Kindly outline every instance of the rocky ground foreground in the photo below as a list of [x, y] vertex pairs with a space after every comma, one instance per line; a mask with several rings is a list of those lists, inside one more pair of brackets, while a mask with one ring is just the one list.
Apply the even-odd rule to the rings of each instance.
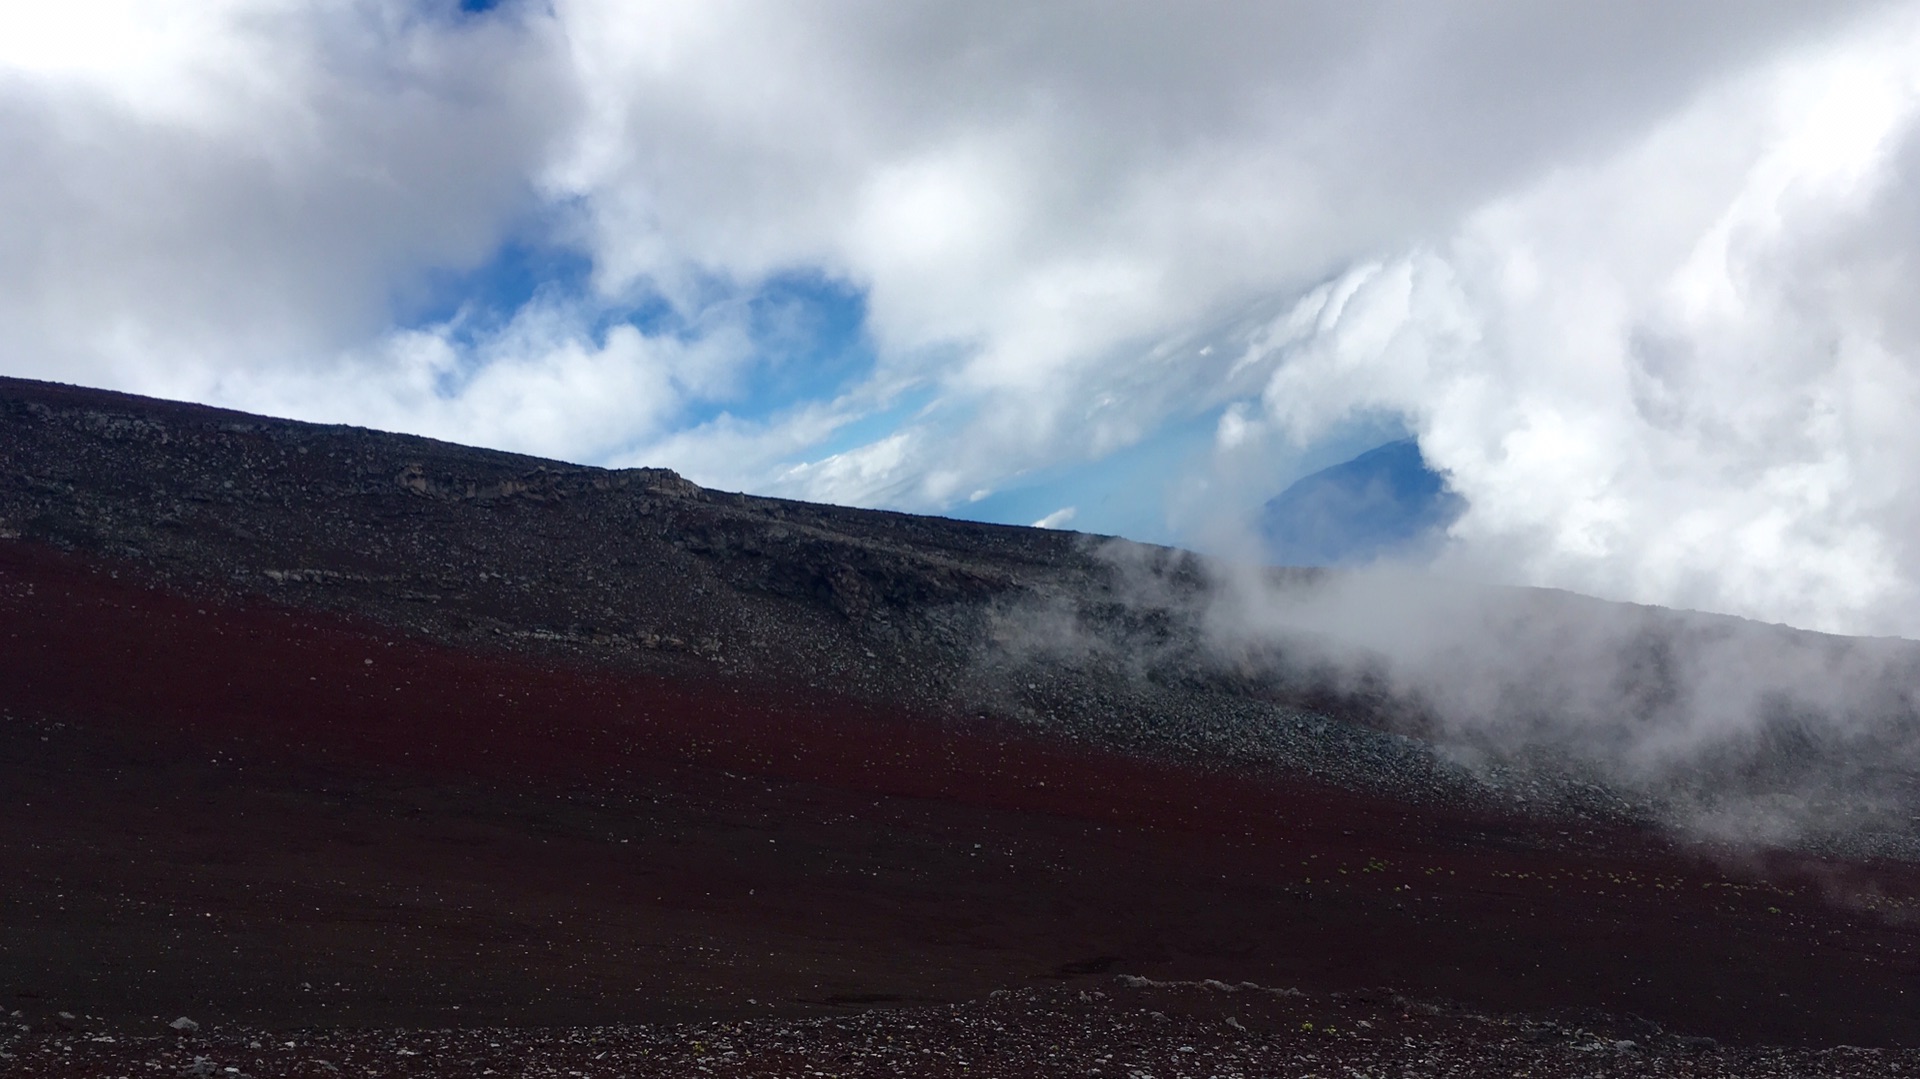
[[121, 1031], [81, 1018], [17, 1016], [0, 1058], [0, 1074], [24, 1076], [556, 1076], [944, 1076], [989, 1077], [1078, 1076], [1169, 1079], [1317, 1076], [1513, 1076], [1825, 1077], [1902, 1075], [1920, 1069], [1920, 1051], [1841, 1048], [1734, 1047], [1666, 1031], [1646, 1020], [1593, 1014], [1546, 1017], [1484, 1014], [1380, 992], [1315, 995], [1245, 983], [1164, 982], [1123, 975], [1093, 987], [1002, 990], [978, 1001], [943, 1006], [878, 1010], [836, 1016], [692, 1024], [525, 1028], [384, 1029], [271, 1031], [240, 1026], [202, 1027], [186, 1017]]

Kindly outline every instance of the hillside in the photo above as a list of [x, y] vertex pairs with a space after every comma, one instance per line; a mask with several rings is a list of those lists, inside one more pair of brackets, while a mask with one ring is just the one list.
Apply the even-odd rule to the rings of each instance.
[[[1920, 1045], [1920, 1020], [1904, 998], [1920, 963], [1920, 870], [1837, 842], [1730, 846], [1676, 830], [1665, 772], [1607, 772], [1605, 746], [1451, 726], [1448, 700], [1414, 683], [1329, 667], [1325, 654], [1287, 637], [1220, 636], [1222, 570], [1188, 553], [1075, 535], [708, 492], [665, 470], [605, 471], [343, 427], [309, 425], [21, 380], [0, 380], [0, 780], [13, 806], [0, 845], [0, 987], [39, 1047], [92, 1030], [159, 1036], [162, 1016], [238, 1031], [775, 1021], [987, 1000], [998, 990], [1118, 993], [1115, 977], [1287, 987], [1321, 999], [1446, 1001], [1449, 1014], [1584, 1015], [1588, 1026], [1738, 1043]], [[1807, 656], [1874, 648], [1891, 657], [1833, 706], [1851, 725], [1800, 714], [1684, 761], [1694, 787], [1809, 800], [1811, 761], [1861, 765], [1820, 779], [1874, 797], [1823, 819], [1905, 850], [1904, 643], [1862, 643], [1545, 593], [1511, 592], [1484, 608], [1611, 626], [1659, 650], [1696, 638]], [[1649, 723], [1677, 693], [1655, 664], [1637, 676]], [[1325, 573], [1272, 570], [1261, 588], [1320, 590]]]

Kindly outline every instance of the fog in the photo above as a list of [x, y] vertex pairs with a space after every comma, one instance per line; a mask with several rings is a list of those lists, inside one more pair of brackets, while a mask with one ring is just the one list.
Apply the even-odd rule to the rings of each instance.
[[[1322, 775], [1330, 753], [1401, 755], [1404, 742], [1353, 741], [1349, 728], [1414, 739], [1441, 771], [1464, 775], [1497, 802], [1655, 823], [1691, 840], [1915, 855], [1920, 786], [1920, 643], [1894, 638], [1848, 638], [1720, 615], [1606, 601], [1563, 591], [1486, 584], [1418, 566], [1385, 562], [1351, 569], [1282, 569], [1119, 541], [1088, 538], [1095, 587], [1041, 585], [995, 612], [985, 651], [1012, 693], [995, 702], [1017, 709], [1019, 694], [1065, 679], [1045, 708], [1113, 712], [1115, 700], [1130, 698], [1155, 716], [1166, 745], [1268, 746], [1277, 765]], [[1342, 727], [1312, 727], [1325, 746], [1301, 741], [1300, 715], [1331, 717]], [[1282, 735], [1223, 736], [1235, 723], [1292, 727]], [[1361, 759], [1338, 771], [1352, 777], [1385, 765]], [[1431, 796], [1431, 783], [1408, 796]]]
[[1348, 718], [1419, 734], [1459, 761], [1591, 774], [1646, 802], [1672, 826], [1714, 838], [1780, 842], [1901, 831], [1909, 822], [1920, 751], [1920, 645], [1905, 640], [1840, 637], [1722, 616], [1598, 600], [1562, 591], [1481, 585], [1394, 563], [1303, 576], [1217, 563], [1200, 618], [1208, 654], [1229, 669], [1258, 672], [1327, 700], [1347, 702]]

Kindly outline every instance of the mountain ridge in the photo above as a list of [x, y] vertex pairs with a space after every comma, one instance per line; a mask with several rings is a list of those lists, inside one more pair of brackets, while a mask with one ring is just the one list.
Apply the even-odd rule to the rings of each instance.
[[[1225, 650], [1208, 629], [1224, 593], [1216, 565], [1187, 552], [1069, 534], [708, 492], [662, 470], [603, 470], [342, 427], [310, 425], [8, 379], [0, 394], [0, 777], [19, 802], [0, 849], [0, 990], [131, 1023], [161, 1010], [283, 1025], [597, 1022], [830, 1013], [879, 1001], [964, 1001], [1031, 978], [1235, 978], [1342, 993], [1380, 984], [1494, 1008], [1586, 1007], [1638, 1012], [1719, 1037], [1920, 1044], [1920, 1026], [1897, 1004], [1920, 882], [1912, 866], [1839, 854], [1750, 847], [1737, 868], [1665, 830], [1642, 802], [1555, 765], [1463, 764], [1411, 723], [1422, 704], [1392, 680], [1316, 679], [1316, 656], [1288, 637]], [[1308, 593], [1358, 577], [1274, 569], [1262, 581]], [[1522, 632], [1543, 598], [1517, 591], [1505, 611]], [[1634, 628], [1672, 619], [1588, 601]], [[1736, 757], [1716, 777], [1773, 757]], [[1613, 926], [1598, 939], [1558, 927]]]
[[1385, 558], [1420, 558], [1444, 539], [1445, 529], [1465, 511], [1465, 501], [1447, 487], [1445, 478], [1428, 466], [1415, 438], [1406, 438], [1387, 443], [1301, 478], [1263, 505], [1256, 528], [1269, 558], [1283, 565], [1363, 564]]

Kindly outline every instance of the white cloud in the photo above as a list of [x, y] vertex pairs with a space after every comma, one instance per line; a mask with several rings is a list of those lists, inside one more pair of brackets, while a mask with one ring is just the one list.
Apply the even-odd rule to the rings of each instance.
[[592, 328], [593, 306], [537, 301], [522, 309], [508, 325], [470, 345], [460, 321], [391, 334], [372, 347], [299, 372], [229, 374], [202, 394], [270, 414], [367, 425], [569, 460], [603, 460], [618, 457], [639, 441], [661, 437], [679, 405], [751, 358], [750, 343], [740, 327], [722, 324], [697, 337], [647, 336], [629, 324], [617, 324], [597, 335]]
[[830, 455], [819, 460], [791, 466], [773, 479], [780, 488], [805, 490], [827, 501], [845, 504], [883, 504], [899, 492], [889, 489], [898, 482], [902, 462], [913, 456], [917, 448], [915, 432], [901, 431], [858, 447]]
[[427, 268], [475, 265], [487, 258], [517, 217], [535, 208], [529, 176], [570, 106], [569, 79], [555, 67], [549, 32], [497, 19], [451, 23], [404, 4], [228, 0], [191, 6], [79, 0], [61, 5], [9, 5], [0, 21], [0, 177], [0, 363], [11, 373], [178, 394], [235, 371], [298, 373], [317, 360], [366, 344], [389, 330], [394, 297], [418, 286]]
[[1393, 408], [1411, 418], [1427, 454], [1473, 505], [1455, 528], [1457, 561], [1511, 578], [1641, 601], [1681, 604], [1848, 632], [1920, 634], [1920, 502], [1911, 486], [1920, 452], [1920, 330], [1910, 298], [1920, 292], [1913, 254], [1920, 249], [1920, 20], [1906, 14], [1836, 47], [1780, 62], [1709, 94], [1623, 152], [1490, 202], [1440, 245], [1348, 275], [1344, 307], [1291, 348], [1263, 397], [1273, 422], [1306, 436], [1354, 408]]
[[908, 505], [935, 506], [1015, 470], [1108, 452], [1167, 420], [1222, 401], [1221, 355], [1153, 355], [1153, 345], [1271, 294], [1292, 292], [1368, 253], [1450, 230], [1461, 214], [1558, 166], [1603, 154], [1716, 79], [1846, 14], [1785, 5], [1744, 8], [1738, 20], [1669, 5], [1541, 11], [1395, 3], [1189, 8], [892, 4], [625, 4], [575, 0], [557, 6], [590, 105], [571, 150], [547, 176], [553, 190], [584, 199], [605, 288], [639, 277], [672, 282], [715, 270], [745, 281], [789, 265], [819, 266], [868, 287], [872, 327], [885, 364], [924, 370], [956, 398], [977, 402], [974, 422], [916, 436], [913, 451], [882, 454], [896, 474], [869, 485]]
[[[1487, 5], [1400, 0], [1207, 5], [554, 0], [465, 18], [449, 0], [225, 0], [188, 6], [83, 0], [0, 15], [0, 370], [414, 430], [579, 459], [678, 463], [701, 479], [808, 497], [939, 509], [1026, 471], [1095, 458], [1210, 409], [1239, 403], [1217, 430], [1241, 487], [1278, 431], [1332, 430], [1357, 411], [1403, 412], [1476, 507], [1458, 526], [1461, 554], [1528, 579], [1850, 628], [1895, 627], [1912, 579], [1913, 345], [1912, 3]], [[867, 381], [747, 422], [723, 415], [687, 429], [690, 402], [727, 404], [750, 368], [748, 329], [719, 304], [796, 269], [862, 288], [879, 367]], [[542, 298], [500, 327], [396, 325], [432, 271], [481, 265], [505, 238], [530, 229], [591, 257], [588, 294]], [[906, 386], [928, 387], [934, 403], [858, 445], [832, 445]], [[667, 327], [608, 329], [637, 298], [659, 294], [677, 308]]]
[[1067, 506], [1046, 515], [1032, 523], [1032, 527], [1047, 529], [1057, 529], [1065, 527], [1077, 516], [1077, 506]]

